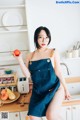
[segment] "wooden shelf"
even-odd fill
[[[0,31],[1,35],[3,33],[11,33],[22,32],[27,32],[29,30],[26,29],[22,29],[24,30],[21,30],[9,31],[8,30]]]
[[[23,49],[29,49],[28,44],[29,44],[28,39],[28,35],[27,31],[28,33],[27,22],[27,15],[25,9],[26,9],[26,5],[25,2],[26,0],[22,2],[16,1],[18,2],[14,1],[16,2],[12,1],[14,2],[9,1],[8,3],[1,2],[0,8],[1,12],[0,17],[1,17],[0,32],[0,36],[2,37],[0,37],[2,41],[1,49],[2,51],[0,53],[3,52],[5,51],[3,50],[8,51],[11,47],[13,48],[11,49],[16,48],[17,45],[19,50],[19,48]],[[5,54],[1,56],[0,54],[0,67],[8,66],[19,65],[18,61],[14,58],[11,54],[7,55],[6,56]],[[22,21],[23,22],[14,22],[14,20],[10,19],[9,20],[10,15],[11,15],[13,14],[9,14],[8,18],[6,18],[7,20],[5,25],[3,22],[3,17],[7,11],[8,12],[10,11],[14,12],[14,16],[15,14],[17,15],[14,17],[18,17],[15,19],[19,18],[18,19]],[[24,62],[25,62],[26,53],[24,53],[22,54],[23,58]],[[16,13],[18,12],[21,16],[21,17],[16,16],[19,15],[17,14]],[[7,23],[11,20],[12,20],[11,24],[9,24]],[[13,43],[15,42],[15,44],[12,47],[12,43]],[[7,41],[9,45],[5,44]],[[11,44],[11,39],[12,41],[12,42]],[[30,50],[26,50],[28,51]],[[20,19],[21,18],[23,19]]]
[[[11,8],[9,9],[13,8],[24,8],[25,7],[24,3],[23,5],[12,5],[0,6],[0,10],[1,9]]]
[[[74,60],[80,60],[80,57],[75,57],[77,58],[61,58],[61,62],[64,61],[68,61],[71,60],[69,61]]]
[[[5,85],[5,87],[10,86],[16,86],[18,84],[16,83],[8,83],[4,84],[0,84],[0,87],[4,87]]]
[[[1,51],[0,54],[0,65],[3,65],[4,61],[6,65],[6,62],[10,62],[8,63],[9,65],[11,61],[13,65],[15,62],[15,64],[18,63],[18,62],[12,54],[13,51]],[[20,50],[24,61],[25,63],[26,58],[26,54],[30,53],[29,52],[28,48],[27,50]]]
[[[1,82],[0,87],[12,86],[16,86],[17,84],[18,76],[17,78],[17,73],[15,72],[12,74],[6,74],[0,75],[1,80],[2,79],[6,78],[10,78],[13,77],[13,82],[11,83],[2,83]]]
[[[5,61],[17,60],[13,57],[15,56],[11,56],[3,57],[4,56],[0,57],[0,62]]]
[[[68,83],[73,83],[80,82],[80,76],[75,76],[77,77],[69,77],[65,78],[67,84]]]

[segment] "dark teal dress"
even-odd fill
[[[28,114],[29,115],[40,117],[42,117],[46,115],[46,113],[48,106],[53,98],[60,85],[60,83],[59,79],[56,75],[54,69],[52,65],[52,63],[50,58],[45,58],[47,59],[43,59],[34,61],[30,61],[29,64],[29,70],[30,70],[33,83],[33,87],[32,94],[30,101],[29,107]]]

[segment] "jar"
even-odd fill
[[[66,58],[72,58],[72,52],[66,52]]]
[[[73,50],[72,55],[73,58],[79,57],[79,50],[77,49],[75,50]]]

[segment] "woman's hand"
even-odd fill
[[[15,55],[14,51],[13,50],[12,54],[15,58],[16,60],[20,61],[22,58],[22,54],[20,53],[19,55]]]
[[[71,96],[67,88],[65,91],[65,99],[70,100]]]

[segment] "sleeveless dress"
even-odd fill
[[[33,86],[32,95],[30,99],[29,109],[28,111],[28,115],[30,115],[38,117],[42,117],[46,115],[46,111],[48,107],[48,106],[53,98],[60,85],[60,83],[59,79],[56,75],[51,61],[51,58],[45,58],[47,59],[42,59],[34,61],[30,61],[29,64],[29,68],[31,75],[32,80],[33,82]]]

